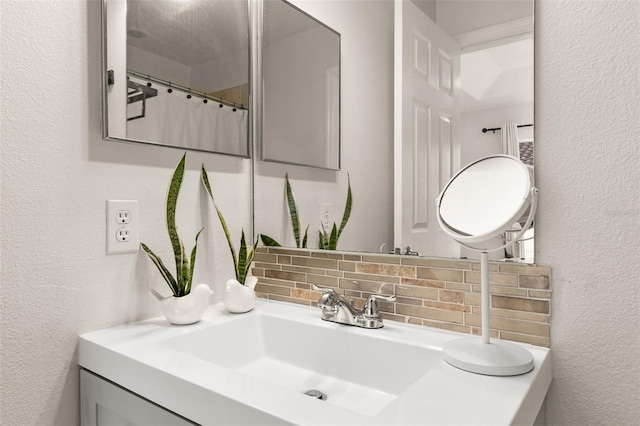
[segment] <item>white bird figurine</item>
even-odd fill
[[[225,294],[222,299],[227,310],[232,313],[243,313],[252,310],[255,304],[256,296],[254,289],[258,281],[257,277],[250,276],[246,277],[244,285],[235,279],[231,279],[226,282]]]
[[[151,294],[159,301],[163,314],[170,323],[180,325],[192,324],[199,321],[205,309],[209,303],[209,296],[213,293],[207,284],[198,284],[188,295],[180,297],[171,296],[165,297],[153,289],[150,289]]]

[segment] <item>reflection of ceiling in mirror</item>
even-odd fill
[[[532,103],[534,98],[533,89],[533,37],[467,53],[461,54],[461,85],[463,90],[462,103],[462,111],[469,111]]]
[[[446,32],[455,38],[456,36],[473,31],[484,29],[527,17],[533,17],[534,0],[437,0],[435,22]],[[426,0],[430,3],[435,0]],[[421,0],[412,0],[416,2]]]
[[[202,63],[218,57],[248,48],[248,6],[246,1],[212,0],[127,0],[127,28],[129,35],[126,40],[128,44],[189,66]]]
[[[483,43],[491,41],[492,48],[466,53],[461,56],[461,83],[462,87],[461,106],[462,112],[468,112],[533,103],[533,39],[501,43],[495,41],[515,34],[507,35],[502,32],[507,28],[513,29],[513,23],[529,19],[533,22],[534,0],[411,0],[445,32],[458,40],[463,36],[484,31],[483,37],[495,35],[495,39],[482,41]]]
[[[318,27],[320,24],[315,20],[291,5],[279,0],[266,0],[264,4],[264,42],[266,43],[283,38]]]

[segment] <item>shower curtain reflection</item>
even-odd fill
[[[190,97],[185,93],[160,84],[154,82],[152,86],[158,90],[157,96],[146,99],[144,117],[127,121],[127,139],[146,141],[156,141],[162,144],[248,157],[247,132],[247,113],[245,109],[231,107],[209,100],[205,103],[203,98],[195,95]],[[142,110],[142,101],[127,104],[127,118],[139,116]],[[130,76],[131,81],[145,85],[146,80]]]
[[[508,155],[515,157],[519,159],[519,150],[518,131],[516,123],[508,123],[501,126],[502,146],[502,153]]]

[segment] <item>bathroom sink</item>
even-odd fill
[[[389,321],[380,329],[367,329],[322,321],[318,308],[259,299],[253,311],[245,314],[228,314],[221,305],[210,306],[199,323],[187,326],[171,326],[162,317],[80,335],[80,366],[198,424],[218,425],[245,424],[277,425],[286,424],[327,425],[532,424],[535,419],[551,381],[551,367],[548,349],[523,344],[534,356],[534,369],[530,373],[513,377],[482,376],[457,369],[442,360],[442,347],[449,341],[465,336],[458,333]]]
[[[374,415],[401,394],[441,360],[443,355],[440,350],[419,345],[400,343],[384,338],[385,333],[361,333],[341,325],[326,323],[318,319],[312,324],[258,312],[254,315],[238,317],[227,323],[163,340],[158,344],[295,392],[302,393],[312,390],[321,392],[328,404],[336,405],[367,415]]]

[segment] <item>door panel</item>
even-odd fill
[[[459,169],[459,151],[458,128],[460,113],[457,100],[459,89],[460,48],[456,42],[443,31],[410,1],[395,0],[395,109],[394,116],[395,174],[394,245],[405,250],[407,246],[423,255],[450,257],[459,257],[459,248],[437,225],[435,203],[437,196],[450,177]]]
[[[430,169],[428,162],[429,158],[430,108],[419,103],[414,100],[414,115],[413,119],[414,129],[414,134],[412,139],[413,145],[413,155],[414,159],[412,179],[413,194],[412,198],[413,210],[413,218],[412,229],[417,230],[427,230],[429,226],[429,220],[428,201],[426,197],[428,193],[428,174]]]

